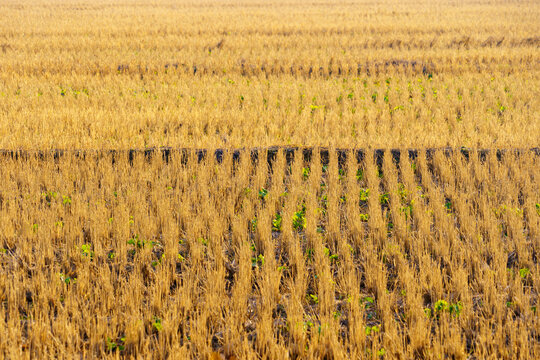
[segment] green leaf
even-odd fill
[[[278,213],[277,212],[273,220],[272,221],[272,230],[275,231],[281,231],[282,216]]]
[[[527,277],[527,276],[530,272],[531,271],[527,268],[523,268],[519,270],[520,277],[523,278]]]
[[[114,341],[113,342],[111,338],[107,337],[106,344],[107,342],[107,348],[109,351],[113,351],[117,346],[117,345]]]
[[[162,320],[160,318],[156,317],[154,317],[154,323],[153,321],[152,325],[158,332],[162,330],[163,328],[162,324]]]
[[[68,196],[64,196],[64,195],[62,196],[63,200],[63,205],[70,205],[72,202],[70,197]]]
[[[268,190],[264,188],[261,188],[258,193],[260,198],[264,200],[268,193]]]
[[[369,197],[369,195],[370,189],[361,189],[360,192],[360,200],[365,202],[368,201]]]
[[[449,309],[448,304],[445,300],[439,300],[434,304],[434,308],[436,312],[438,312],[445,311]]]

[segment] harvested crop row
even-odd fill
[[[476,74],[457,77],[448,74],[432,77],[428,74],[416,77],[388,74],[382,77],[359,77],[339,79],[298,79],[289,75],[267,78],[233,76],[229,75],[196,77],[178,74],[150,74],[143,77],[121,74],[83,78],[63,75],[24,78],[14,81],[11,75],[0,89],[0,134],[0,149],[122,149],[169,146],[174,147],[216,148],[288,145],[314,146],[396,148],[457,147],[503,148],[540,146],[538,135],[540,131],[538,73],[532,72],[494,78]]]
[[[538,1],[488,1],[470,2],[407,0],[314,2],[296,1],[170,1],[96,0],[89,3],[73,0],[4,0],[0,6],[0,149],[120,149],[169,146],[207,148],[271,146],[280,145],[391,148],[462,147],[504,148],[540,146],[539,54],[540,8]]]
[[[289,165],[285,151],[279,150],[270,172],[264,155],[254,163],[246,152],[233,162],[233,153],[225,153],[220,164],[211,156],[200,162],[195,152],[186,163],[174,152],[168,162],[160,157],[147,158],[141,153],[112,161],[112,155],[51,158],[1,159],[0,222],[0,306],[0,353],[9,358],[38,357],[72,357],[76,352],[88,357],[111,357],[153,353],[153,357],[199,358],[208,355],[232,358],[297,356],[306,357],[364,358],[377,355],[408,358],[441,355],[461,357],[536,358],[539,354],[537,305],[539,284],[540,191],[539,158],[531,153],[516,154],[490,152],[485,159],[438,151],[427,157],[423,151],[414,159],[402,155],[397,165],[388,151],[379,166],[370,152],[359,163],[353,155],[346,158],[345,166],[339,166],[337,153],[330,151],[328,164],[323,166],[317,150],[308,162],[296,155]]]

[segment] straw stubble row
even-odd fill
[[[317,150],[309,163],[297,155],[289,165],[281,150],[269,170],[265,157],[253,162],[246,152],[237,160],[227,153],[220,164],[212,158],[199,162],[195,155],[185,164],[174,153],[169,161],[137,155],[132,162],[107,156],[11,159],[2,159],[3,186],[0,190],[0,234],[2,278],[0,288],[4,323],[0,350],[10,358],[41,356],[69,357],[78,351],[89,356],[129,356],[151,352],[153,357],[224,356],[228,358],[297,356],[304,357],[370,357],[380,353],[392,357],[485,356],[535,358],[539,350],[537,338],[538,240],[540,228],[538,157],[530,153],[497,157],[494,152],[485,159],[438,152],[428,158],[422,152],[415,160],[403,155],[397,164],[388,152],[380,165],[369,154],[359,163],[352,155],[340,166],[335,152],[330,152],[329,164],[322,166]]]

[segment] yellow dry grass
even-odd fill
[[[147,1],[3,0],[0,9],[0,359],[58,358],[255,359],[263,358],[390,359],[531,359],[540,357],[538,307],[540,283],[540,156],[526,149],[540,146],[540,4],[536,1],[288,1]],[[171,151],[168,158],[136,152],[131,159],[125,150],[162,147],[211,149],[204,160],[195,152]],[[212,149],[260,148],[256,160],[249,151],[225,151],[221,162],[216,160]],[[279,150],[276,157],[267,159],[266,146],[301,146],[297,151]],[[389,149],[420,149],[395,158]],[[303,147],[315,147],[311,157],[304,157]],[[328,159],[318,151],[321,146],[329,147]],[[427,148],[454,147],[452,153]],[[59,158],[50,149],[67,150]],[[467,157],[456,149],[472,148]],[[386,149],[382,157],[372,148]]]
[[[422,152],[415,161],[404,154],[396,164],[388,152],[379,167],[370,152],[359,164],[351,154],[339,169],[336,154],[331,152],[329,164],[322,167],[316,153],[309,163],[297,152],[290,166],[280,151],[269,172],[264,156],[254,163],[247,152],[236,163],[229,152],[219,164],[210,156],[203,162],[173,154],[168,163],[156,156],[148,162],[141,153],[130,163],[126,157],[103,155],[54,158],[3,159],[0,197],[1,271],[0,290],[3,325],[0,335],[0,349],[6,358],[43,357],[108,357],[200,358],[212,354],[229,358],[345,358],[439,358],[535,358],[539,355],[538,330],[539,247],[540,223],[538,156],[505,154],[500,162],[492,151],[483,162],[475,155],[466,160],[460,153],[447,157],[440,151],[428,159]]]
[[[172,146],[201,147],[237,147],[257,145],[332,145],[342,147],[419,147],[442,146],[493,147],[522,147],[540,144],[539,88],[540,50],[540,6],[537,1],[525,2],[486,1],[474,2],[389,1],[373,2],[287,2],[247,1],[183,2],[169,1],[6,1],[0,5],[0,148],[114,148]]]

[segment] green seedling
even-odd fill
[[[448,212],[452,212],[452,204],[450,200],[447,200],[444,206],[445,206],[445,207],[447,211]]]
[[[254,218],[250,221],[251,229],[252,232],[255,232],[257,228],[257,223],[258,221],[256,217]]]
[[[301,209],[294,214],[292,218],[293,224],[293,228],[296,230],[301,230],[305,229],[306,225],[305,213],[306,209],[304,204]]]
[[[459,300],[457,303],[453,303],[449,305],[449,313],[452,315],[456,316],[456,317],[460,315],[461,312],[463,307],[461,302]]]
[[[134,237],[127,241],[127,244],[131,245],[135,245],[137,248],[141,248],[144,247],[145,242],[139,238],[139,236],[138,234],[134,236]]]
[[[252,267],[257,268],[255,267],[263,266],[265,262],[265,260],[264,255],[260,254],[256,257],[252,257],[251,259],[252,263]]]
[[[374,304],[374,298],[372,297],[365,297],[360,300],[360,302],[365,305],[364,306],[366,309],[372,307]]]
[[[109,352],[112,352],[116,350],[122,351],[125,350],[125,345],[121,344],[118,344],[110,338],[108,336],[106,340],[106,345]],[[124,337],[119,340],[123,343],[124,343],[126,339],[125,337]]]
[[[446,301],[441,299],[441,300],[436,301],[433,308],[435,313],[438,317],[440,313],[446,312],[456,317],[460,315],[463,307],[462,303],[459,301],[455,303],[450,303],[450,304]],[[428,308],[424,309],[424,310],[427,316],[431,318],[432,314],[431,309]]]
[[[360,201],[367,202],[369,198],[369,194],[370,190],[369,188],[367,189],[361,189],[360,192]]]
[[[60,280],[67,285],[74,284],[76,283],[77,279],[78,278],[74,278],[67,276],[66,277],[63,273],[59,273],[58,275]]]
[[[412,217],[412,204],[405,206],[400,207],[400,211],[405,215],[405,219]]]
[[[325,247],[324,247],[323,251],[325,255],[325,256],[329,256],[330,255],[330,251],[329,248]]]
[[[155,329],[159,332],[160,331],[163,329],[162,320],[159,318],[155,316],[154,315],[152,326]]]
[[[165,258],[165,254],[163,253],[160,258],[151,262],[151,266],[154,268],[158,266],[160,263],[161,265],[162,260]]]
[[[277,232],[281,231],[282,221],[282,217],[280,213],[276,213],[276,214],[273,220],[272,221],[272,231],[277,231]]]
[[[441,312],[445,311],[449,309],[448,304],[445,300],[438,300],[434,305],[434,310],[437,312]]]
[[[148,245],[153,246],[154,246],[158,243],[155,241],[148,241],[140,238],[140,237],[138,234],[134,236],[134,237],[127,241],[127,244],[131,245],[136,246],[137,249],[143,248]]]
[[[303,325],[304,329],[305,330],[306,330],[314,326],[314,323],[311,321],[306,321],[306,323],[305,321]]]
[[[49,205],[50,206],[52,201],[57,198],[58,192],[48,191],[47,192],[43,192],[41,195],[44,200],[46,201],[47,205]]]
[[[365,331],[366,335],[368,335],[368,336],[373,333],[378,333],[380,330],[379,326],[375,325],[373,326],[366,326]]]
[[[85,244],[81,245],[81,253],[83,257],[87,257],[88,258],[93,259],[94,255],[94,251],[92,251],[92,245],[90,244]]]

